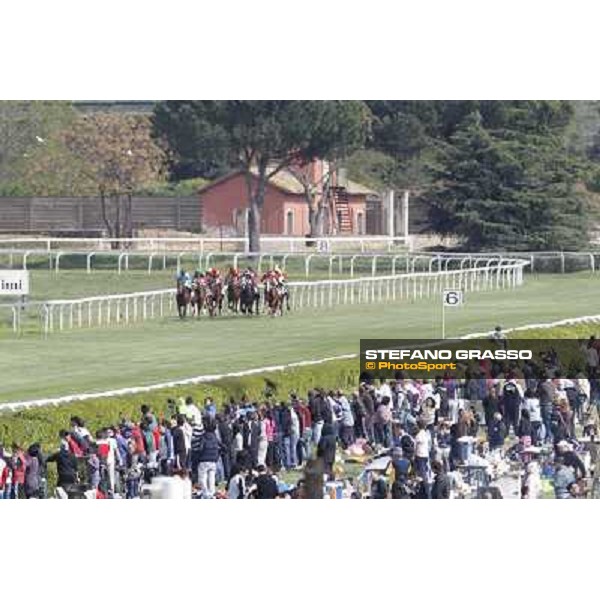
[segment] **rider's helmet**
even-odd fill
[[[182,277],[185,277],[186,274],[184,269],[181,269],[179,274],[181,278]]]

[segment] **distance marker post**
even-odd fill
[[[464,301],[464,291],[461,289],[444,289],[442,293],[442,334],[441,338],[444,339],[446,338],[445,331],[445,311],[446,307],[456,308],[463,305]]]

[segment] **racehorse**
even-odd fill
[[[237,313],[240,309],[241,290],[240,277],[233,275],[228,278],[227,285],[227,292],[228,308],[233,311]]]
[[[243,314],[253,314],[253,308],[255,304],[256,315],[259,311],[258,305],[260,297],[256,284],[250,276],[243,276],[241,280],[240,301],[240,309]]]
[[[201,283],[196,279],[193,283],[191,297],[191,304],[192,314],[198,318],[206,305],[207,291],[205,284]]]
[[[176,299],[178,314],[181,319],[185,318],[187,313],[187,308],[191,301],[191,297],[192,295],[191,290],[180,282],[178,282],[177,287],[176,295]]]
[[[216,316],[217,312],[221,315],[223,295],[222,284],[220,281],[211,281],[208,285],[206,300],[206,304],[210,316],[212,317]]]
[[[283,314],[283,302],[284,290],[279,286],[268,280],[265,285],[265,303],[269,310],[271,316],[276,316],[278,313],[281,317]]]

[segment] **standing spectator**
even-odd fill
[[[318,391],[314,390],[314,391],[309,392],[309,408],[311,415],[313,427],[312,440],[315,445],[319,444],[320,439],[329,408],[325,406],[324,399]]]
[[[221,474],[222,480],[229,481],[234,457],[233,438],[231,424],[228,417],[222,413],[218,413],[216,418],[217,426],[217,434],[220,444],[221,451],[219,463],[223,472]]]
[[[188,396],[185,400],[185,406],[183,410],[183,413],[188,421],[193,425],[191,426],[198,425],[202,428],[202,413],[198,407],[196,406],[192,397]]]
[[[375,441],[375,431],[374,427],[375,421],[375,403],[373,393],[364,385],[360,393],[359,392],[362,403],[365,409],[364,428],[367,439],[372,443]]]
[[[501,450],[504,445],[505,439],[507,435],[507,429],[500,413],[496,412],[494,415],[492,420],[488,426],[488,438],[490,450]]]
[[[60,450],[47,458],[47,462],[56,462],[58,479],[57,484],[66,491],[77,483],[78,479],[77,470],[78,466],[76,457],[70,453],[68,449],[65,445],[61,445]]]
[[[352,409],[348,400],[341,390],[337,390],[336,394],[337,396],[337,400],[341,409],[341,434],[340,436],[342,445],[344,449],[348,448],[354,441],[354,427],[355,423]]]
[[[182,430],[185,423],[185,417],[179,414],[176,418],[171,420],[171,430],[173,442],[174,460],[174,468],[178,470],[185,469],[187,468],[187,449],[184,431]]]
[[[331,424],[327,423],[323,426],[322,434],[317,447],[317,456],[323,460],[325,472],[327,475],[331,477],[335,460],[336,450],[336,438],[333,432],[333,428]]]
[[[10,466],[8,460],[8,456],[5,454],[4,449],[0,443],[0,499],[8,499],[12,480],[11,477],[11,471]]]
[[[97,490],[100,484],[100,461],[98,455],[98,446],[94,443],[92,443],[89,448],[86,463],[88,485],[90,489]]]
[[[158,457],[161,474],[167,476],[172,474],[175,457],[172,432],[167,423],[164,419],[159,426],[160,435],[161,434],[158,451]]]
[[[351,406],[354,418],[354,438],[367,438],[365,423],[366,411],[361,395],[357,393],[353,393],[352,396]]]
[[[287,470],[297,467],[297,447],[299,439],[299,433],[300,427],[297,413],[286,403],[282,403],[281,414],[282,431],[284,452],[284,465]]]
[[[545,434],[545,439],[542,441],[549,442],[553,441],[552,423],[552,415],[554,402],[556,393],[551,381],[549,378],[545,378],[538,386],[538,394],[540,406],[541,418],[544,426]]]
[[[303,463],[311,456],[312,450],[312,418],[310,410],[304,401],[298,399],[294,394],[292,397],[294,408],[298,414],[300,426],[299,463]]]
[[[415,438],[415,470],[417,474],[422,480],[426,486],[427,493],[428,497],[430,492],[428,484],[429,476],[429,459],[432,447],[430,435],[423,422],[419,422],[418,427],[418,432]]]
[[[523,398],[523,393],[520,385],[519,385],[514,377],[510,377],[503,387],[502,392],[502,404],[504,411],[504,418],[506,422],[507,430],[510,431],[510,427],[512,426],[514,434],[518,436],[518,429],[520,417],[521,406]]]
[[[540,404],[540,400],[536,396],[536,390],[529,388],[525,392],[524,407],[529,413],[531,425],[531,441],[533,445],[537,445],[541,441],[542,425],[542,420]]]
[[[272,409],[268,408],[265,413],[265,431],[267,439],[267,450],[266,465],[270,468],[274,469],[276,454],[277,454],[276,447],[277,426],[274,418]]]
[[[431,493],[431,499],[450,499],[450,482],[448,477],[443,468],[442,464],[438,461],[434,461],[431,466],[434,477]]]
[[[29,448],[25,457],[26,470],[25,473],[24,490],[25,496],[28,499],[41,497],[42,485],[42,478],[43,466],[41,458],[41,453],[39,444],[33,444]]]
[[[201,444],[204,432],[204,427],[201,419],[200,422],[195,423],[192,427],[192,433],[190,445],[190,465],[192,476],[192,481],[197,483],[198,469]]]
[[[207,397],[205,400],[204,412],[204,416],[209,419],[214,420],[216,416],[217,410],[215,403],[211,397]]]
[[[389,397],[383,397],[381,403],[378,407],[376,412],[374,421],[375,431],[375,441],[388,449],[391,445],[391,428],[392,414],[390,406],[391,400]]]
[[[198,447],[198,481],[202,495],[208,498],[213,498],[216,491],[216,469],[220,454],[220,444],[216,434],[216,422],[211,419],[206,422],[205,430],[200,439]]]
[[[13,442],[12,449],[12,460],[11,464],[12,468],[12,482],[11,499],[17,499],[23,494],[24,490],[26,467],[26,460],[25,455],[21,447],[17,444]]]

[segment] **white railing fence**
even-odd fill
[[[289,283],[290,293],[290,308],[294,310],[326,308],[341,305],[409,300],[414,301],[430,297],[448,287],[459,288],[472,292],[516,287],[523,283],[523,269],[528,263],[522,260],[489,259],[485,265],[462,269],[418,272],[378,277],[366,277],[350,279],[335,279],[316,281],[299,281]],[[52,300],[40,304],[40,316],[44,333],[87,327],[98,327],[119,325],[176,315],[174,288],[161,290],[63,300]]]
[[[181,236],[179,237],[92,238],[44,237],[0,237],[0,249],[16,250],[20,249],[43,250],[49,253],[56,250],[93,251],[105,251],[118,248],[134,251],[161,252],[171,252],[176,251],[205,253],[210,251],[249,252],[247,237],[225,237]],[[335,236],[312,238],[297,236],[261,236],[261,247],[263,251],[296,253],[301,252],[323,252],[356,250],[362,252],[377,250],[390,251],[399,247],[410,248],[410,237],[398,236],[376,235],[372,236]]]

